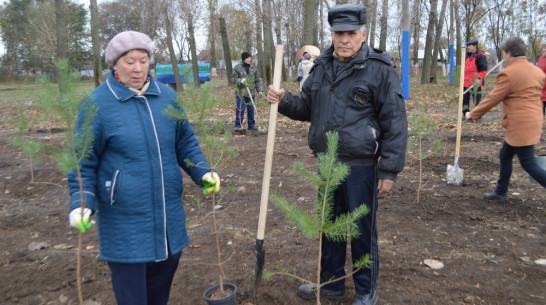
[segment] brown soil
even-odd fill
[[[460,163],[464,171],[464,183],[459,188],[445,182],[446,167],[454,162],[455,139],[454,116],[445,121],[439,130],[424,140],[426,156],[422,163],[423,183],[418,203],[419,163],[417,147],[408,151],[406,166],[392,192],[380,198],[378,213],[380,255],[379,304],[546,304],[546,267],[535,264],[535,260],[546,257],[546,190],[539,185],[530,183],[527,175],[515,160],[508,202],[489,201],[482,199],[483,194],[494,189],[498,173],[498,151],[502,142],[503,132],[499,128],[499,110],[487,114],[481,124],[464,124]],[[9,139],[20,132],[5,129],[0,132],[0,235],[0,304],[77,304],[76,261],[77,232],[67,226],[68,198],[65,175],[59,172],[54,162],[47,159],[35,166],[35,183],[31,183],[28,163],[23,154],[9,144]],[[296,289],[300,281],[284,276],[274,276],[270,281],[262,280],[254,299],[255,244],[262,184],[262,176],[267,136],[255,132],[234,136],[230,143],[239,149],[238,157],[227,164],[221,171],[223,182],[219,203],[222,207],[218,215],[226,281],[237,285],[237,304],[313,304],[296,297]],[[184,203],[190,221],[189,230],[192,240],[184,252],[172,289],[170,304],[204,304],[202,293],[217,282],[215,256],[211,231],[211,200],[200,195],[200,191],[185,175]],[[317,192],[291,171],[293,161],[301,161],[311,170],[317,165],[307,145],[307,124],[294,123],[280,115],[275,146],[271,188],[305,209],[311,210]],[[270,204],[268,210],[265,243],[265,271],[287,270],[309,280],[314,279],[317,240],[308,240]],[[115,304],[107,265],[97,258],[98,250],[96,227],[84,235],[82,276],[84,299],[103,304]],[[32,131],[24,134],[58,146],[64,140],[61,132],[40,132]],[[446,267],[436,270],[431,269],[422,262],[430,258],[442,261]],[[439,152],[429,151],[432,139],[442,139],[444,146]],[[343,304],[351,304],[354,289],[351,280],[346,280],[349,298]],[[442,116],[446,107],[431,107],[431,113]],[[267,118],[265,107],[260,114]],[[37,246],[38,250],[30,250],[28,246]],[[223,115],[231,116],[231,110]]]

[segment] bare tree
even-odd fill
[[[186,19],[188,26],[188,31],[190,47],[192,65],[193,75],[193,80],[194,78],[193,84],[196,88],[200,87],[199,72],[196,47],[195,33],[194,20],[194,15],[191,11],[186,15]],[[189,79],[188,82],[189,84]]]
[[[461,29],[462,25],[462,21],[460,17],[459,10],[460,5],[459,4],[459,0],[453,0],[453,4],[455,16],[455,20],[456,26],[455,25],[456,33],[456,42],[457,40],[456,47],[457,45],[455,54],[457,66],[461,66],[462,65],[461,58],[461,50],[463,45]]]
[[[102,59],[101,54],[99,32],[98,15],[98,11],[97,0],[90,0],[90,4],[89,8],[91,17],[90,20],[91,35],[93,55],[93,63],[94,79],[95,87],[100,86],[100,75],[102,68],[102,63],[101,65]]]
[[[433,53],[431,63],[431,67],[430,76],[431,82],[436,83],[437,81],[436,77],[437,71],[438,54],[440,53],[441,40],[441,36],[444,22],[445,18],[447,4],[447,0],[442,0],[442,6],[441,10],[440,17],[436,25],[436,30],[434,42]]]
[[[216,66],[217,61],[216,56],[216,49],[217,27],[217,18],[218,0],[208,0],[209,18],[208,40],[209,48],[210,64],[211,68]]]
[[[262,0],[263,10],[263,22],[264,44],[264,58],[261,58],[260,61],[264,61],[265,71],[261,74],[265,74],[264,81],[268,84],[272,83],[272,79],[274,54],[274,46],[272,28],[272,14],[271,16],[272,8],[272,0]]]
[[[232,80],[231,82],[232,66],[230,52],[230,48],[229,43],[225,20],[223,17],[219,17],[220,36],[221,36],[222,43],[224,56],[224,60],[226,64],[226,70],[228,85],[231,86],[233,85]]]
[[[428,26],[426,35],[425,54],[424,53],[423,67],[421,79],[421,84],[430,83],[430,74],[432,54],[432,50],[434,42],[433,43],[434,35],[434,29],[436,24],[437,14],[437,10],[438,0],[430,0],[430,10]]]
[[[176,84],[176,91],[179,92],[183,91],[183,84],[178,67],[178,62],[176,56],[175,50],[174,50],[172,33],[173,31],[172,20],[174,19],[171,13],[173,11],[172,6],[164,5],[164,13],[166,38],[166,42],[169,52],[170,60]]]
[[[419,45],[421,28],[420,24],[421,16],[421,9],[420,9],[422,2],[422,0],[415,0],[413,3],[413,7],[411,25],[413,29],[413,63],[414,65],[418,63],[419,58],[418,57]]]
[[[380,21],[380,30],[379,49],[384,50],[386,50],[386,46],[388,27],[388,12],[389,0],[382,0],[382,9]]]
[[[494,46],[497,51],[497,58],[501,58],[501,53],[500,46],[505,37],[505,34],[507,30],[506,26],[509,19],[513,18],[513,11],[511,5],[505,0],[491,0],[487,3],[494,8],[487,14],[488,20],[488,36],[490,39],[490,41]]]
[[[55,0],[56,29],[56,42],[57,40],[56,57],[57,61],[67,59],[67,46],[68,34],[66,21],[65,17],[66,15],[66,8],[64,0]],[[63,83],[63,79],[60,77],[58,77],[58,84],[61,94],[66,92],[65,84]],[[56,75],[59,76],[59,74]]]
[[[263,27],[263,16],[261,6],[261,0],[254,0],[255,5],[256,25],[256,50],[258,54],[258,63],[260,75],[262,79],[266,80],[266,54],[264,54],[264,41],[262,33]]]
[[[317,4],[315,0],[305,0],[304,5],[304,16],[303,39],[303,45],[315,45],[315,40],[313,39],[316,27],[316,22],[315,15]]]
[[[367,16],[368,17],[367,24],[368,22],[367,28],[369,32],[367,38],[369,46],[373,48],[375,44],[376,21],[377,11],[378,0],[371,0],[370,6],[372,6],[366,11],[368,11]]]

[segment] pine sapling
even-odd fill
[[[193,124],[203,152],[210,166],[211,173],[215,171],[228,161],[236,157],[237,153],[236,148],[228,145],[232,135],[228,130],[222,133],[224,122],[219,119],[213,120],[209,119],[209,114],[215,112],[218,103],[216,97],[212,95],[212,87],[208,84],[198,88],[190,87],[186,92],[190,97],[186,99],[181,97],[177,101],[183,108],[170,106],[167,110],[167,114],[179,120],[187,120]],[[211,195],[212,199],[212,231],[214,238],[217,262],[216,265],[218,274],[219,292],[214,297],[221,298],[232,293],[224,291],[224,273],[222,268],[221,249],[218,233],[218,226],[216,212],[216,195],[213,191]],[[188,159],[184,161],[190,166],[200,166],[191,163]]]
[[[289,221],[302,231],[304,235],[310,239],[319,238],[319,244],[317,248],[316,275],[314,282],[317,286],[316,293],[319,297],[321,287],[327,284],[344,279],[364,268],[369,268],[372,262],[368,253],[357,259],[352,272],[341,278],[333,279],[324,283],[320,283],[321,263],[321,251],[324,238],[336,242],[346,241],[350,239],[357,238],[360,234],[357,223],[359,219],[369,213],[369,208],[364,202],[353,211],[333,218],[333,193],[346,178],[350,172],[350,168],[337,160],[337,152],[338,136],[336,132],[327,132],[328,149],[326,153],[322,153],[317,155],[318,173],[308,171],[301,162],[294,162],[293,169],[312,185],[318,188],[318,194],[313,213],[309,215],[297,205],[288,203],[286,199],[276,192],[271,192],[270,199]],[[264,278],[268,279],[277,274],[293,277],[308,283],[314,283],[284,270],[275,272],[264,272]],[[317,304],[320,304],[320,298],[317,298]]]
[[[75,85],[79,80],[78,75],[69,71],[68,60],[58,60],[56,64],[59,75],[59,82],[64,84],[61,91],[58,86],[51,83],[46,77],[40,81],[44,88],[40,100],[41,106],[55,116],[59,117],[64,125],[65,131],[64,149],[59,152],[56,157],[58,167],[66,174],[75,172],[80,187],[82,219],[85,206],[86,208],[85,192],[80,169],[80,161],[88,157],[92,149],[94,140],[91,124],[96,113],[97,109],[92,103],[86,103],[83,108],[82,115],[78,117],[78,113],[81,106],[89,99],[82,99],[75,90]],[[79,303],[83,304],[81,269],[82,237],[83,233],[78,234],[77,261],[77,266],[76,271]]]
[[[30,183],[35,183],[34,174],[34,164],[41,162],[41,157],[39,153],[42,149],[42,143],[38,141],[32,139],[28,140],[20,136],[16,136],[11,139],[11,144],[16,147],[20,149],[27,157],[29,162],[30,176],[31,176]],[[18,130],[22,132],[28,130],[28,125],[27,120],[22,107],[18,109],[19,115],[19,121],[17,125]]]
[[[417,137],[418,148],[419,170],[419,184],[417,190],[417,202],[420,203],[420,191],[422,188],[422,183],[423,179],[422,174],[423,159],[428,155],[423,151],[422,146],[423,139],[426,137],[436,129],[436,124],[428,113],[426,113],[425,106],[423,103],[420,103],[419,108],[419,112],[412,114],[409,118],[409,122],[411,134]],[[433,142],[433,151],[440,151],[442,145],[441,140],[435,139]],[[408,149],[413,149],[414,144],[414,138],[410,137],[408,140]]]

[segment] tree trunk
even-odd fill
[[[433,55],[432,56],[430,76],[431,82],[437,83],[436,75],[437,73],[437,68],[438,56],[440,49],[441,39],[441,35],[445,18],[446,9],[447,1],[442,1],[442,6],[441,10],[440,17],[436,25],[436,31],[434,41]]]
[[[388,0],[383,0],[382,5],[382,11],[380,20],[380,24],[381,30],[380,34],[379,49],[384,50],[386,50],[386,45],[388,26],[388,22],[387,24],[388,18]]]
[[[233,84],[231,80],[231,76],[233,68],[232,67],[229,43],[226,27],[225,19],[223,17],[219,17],[219,20],[220,34],[222,42],[224,57],[225,64],[226,68],[226,72],[227,76],[228,86],[232,86]]]
[[[281,14],[276,10],[274,5],[273,10],[275,16],[275,20],[276,20],[274,29],[276,38],[276,44],[281,46],[282,42],[281,24],[282,24],[281,18]],[[286,69],[282,68],[282,80],[285,81],[287,80]],[[283,67],[284,65],[284,60],[283,62]]]
[[[456,26],[455,25],[456,33],[456,40],[457,42],[455,47],[456,51],[456,63],[457,67],[462,65],[461,58],[461,47],[463,46],[461,30],[461,26],[462,21],[460,19],[458,7],[459,7],[459,3],[458,0],[453,0],[455,16]],[[462,74],[465,71],[461,71]]]
[[[412,64],[415,65],[419,63],[419,47],[420,41],[419,43],[420,31],[420,21],[421,17],[420,10],[421,0],[416,0],[413,5],[412,17],[412,21],[411,21],[413,29],[413,57]]]
[[[250,53],[252,56],[252,29],[249,27],[245,27],[245,34],[244,32],[245,38],[245,51]]]
[[[261,0],[254,0],[255,4],[256,18],[256,50],[258,54],[258,66],[260,75],[262,79],[266,80],[266,57],[264,53],[264,45],[262,33],[263,27],[263,16],[261,6]]]
[[[208,0],[209,10],[209,19],[210,21],[208,37],[209,39],[209,56],[210,67],[212,68],[217,66],[216,51],[217,25],[216,20],[216,15],[218,4],[218,0]]]
[[[424,58],[423,68],[422,72],[421,81],[422,84],[429,83],[430,81],[430,73],[432,57],[432,50],[434,42],[433,43],[434,35],[434,29],[436,24],[437,16],[437,8],[438,0],[430,0],[430,4],[431,4],[429,20],[426,37],[425,51]]]
[[[313,35],[315,31],[315,13],[317,5],[315,0],[305,0],[304,5],[304,20],[303,37],[303,41],[304,45],[314,45]]]
[[[193,84],[194,88],[200,88],[199,71],[197,56],[195,36],[194,21],[194,17],[192,13],[187,14],[188,31],[190,47],[191,58],[193,74]],[[187,80],[188,85],[190,80]]]
[[[165,16],[164,16],[166,24],[166,41],[169,52],[172,68],[174,76],[176,83],[176,92],[183,92],[183,85],[178,67],[178,63],[176,58],[176,54],[174,49],[172,35],[172,23],[171,19],[169,15],[169,10],[167,6],[165,6]]]
[[[91,18],[90,22],[92,43],[93,57],[93,63],[94,79],[95,87],[100,86],[100,78],[102,67],[102,59],[100,49],[100,40],[98,32],[98,26],[99,28],[98,19],[98,11],[97,0],[90,0],[90,14]]]
[[[372,2],[370,12],[367,16],[372,18],[368,18],[370,25],[368,28],[369,33],[367,38],[369,46],[373,48],[375,44],[375,38],[376,24],[377,8],[378,0],[372,0]]]
[[[56,58],[57,61],[67,59],[67,44],[68,36],[65,15],[66,17],[65,8],[66,8],[64,0],[55,0],[56,26],[56,37],[57,41]],[[66,92],[65,85],[59,75],[58,70],[57,72],[58,84],[60,92],[62,93]]]
[[[263,19],[264,45],[264,49],[265,69],[265,76],[266,76],[264,80],[266,84],[272,83],[273,63],[274,58],[273,54],[275,54],[274,50],[272,29],[271,6],[271,0],[262,0],[263,8]]]

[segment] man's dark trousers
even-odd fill
[[[371,268],[364,268],[353,275],[356,293],[362,295],[370,293],[372,289],[376,290],[376,283],[378,271],[378,252],[376,219],[377,201],[377,170],[376,166],[368,166],[364,167],[352,167],[349,175],[334,193],[334,217],[352,211],[361,204],[366,204],[369,208],[370,212],[358,221],[360,236],[351,241],[351,249],[353,262],[359,259],[366,254],[370,254],[373,263]],[[343,277],[345,273],[346,250],[347,246],[345,241],[341,242],[332,242],[323,236],[321,268],[321,284],[333,278]],[[329,290],[342,291],[345,289],[345,280],[340,280],[322,287]]]
[[[482,88],[480,87],[476,88],[473,88],[463,95],[463,115],[467,114],[465,113],[469,111],[470,111],[470,98],[472,94],[473,98],[474,102],[475,102],[474,107],[478,105],[481,100],[482,94],[481,96]],[[474,90],[476,90],[477,94],[473,94],[470,92]],[[465,92],[468,88],[464,87],[463,89]]]
[[[251,128],[255,127],[256,123],[255,124],[254,113],[254,107],[250,98],[246,97],[242,98],[238,97],[236,99],[236,116],[235,127],[238,128],[242,128],[243,121],[245,112],[245,107],[248,111],[248,127]]]

